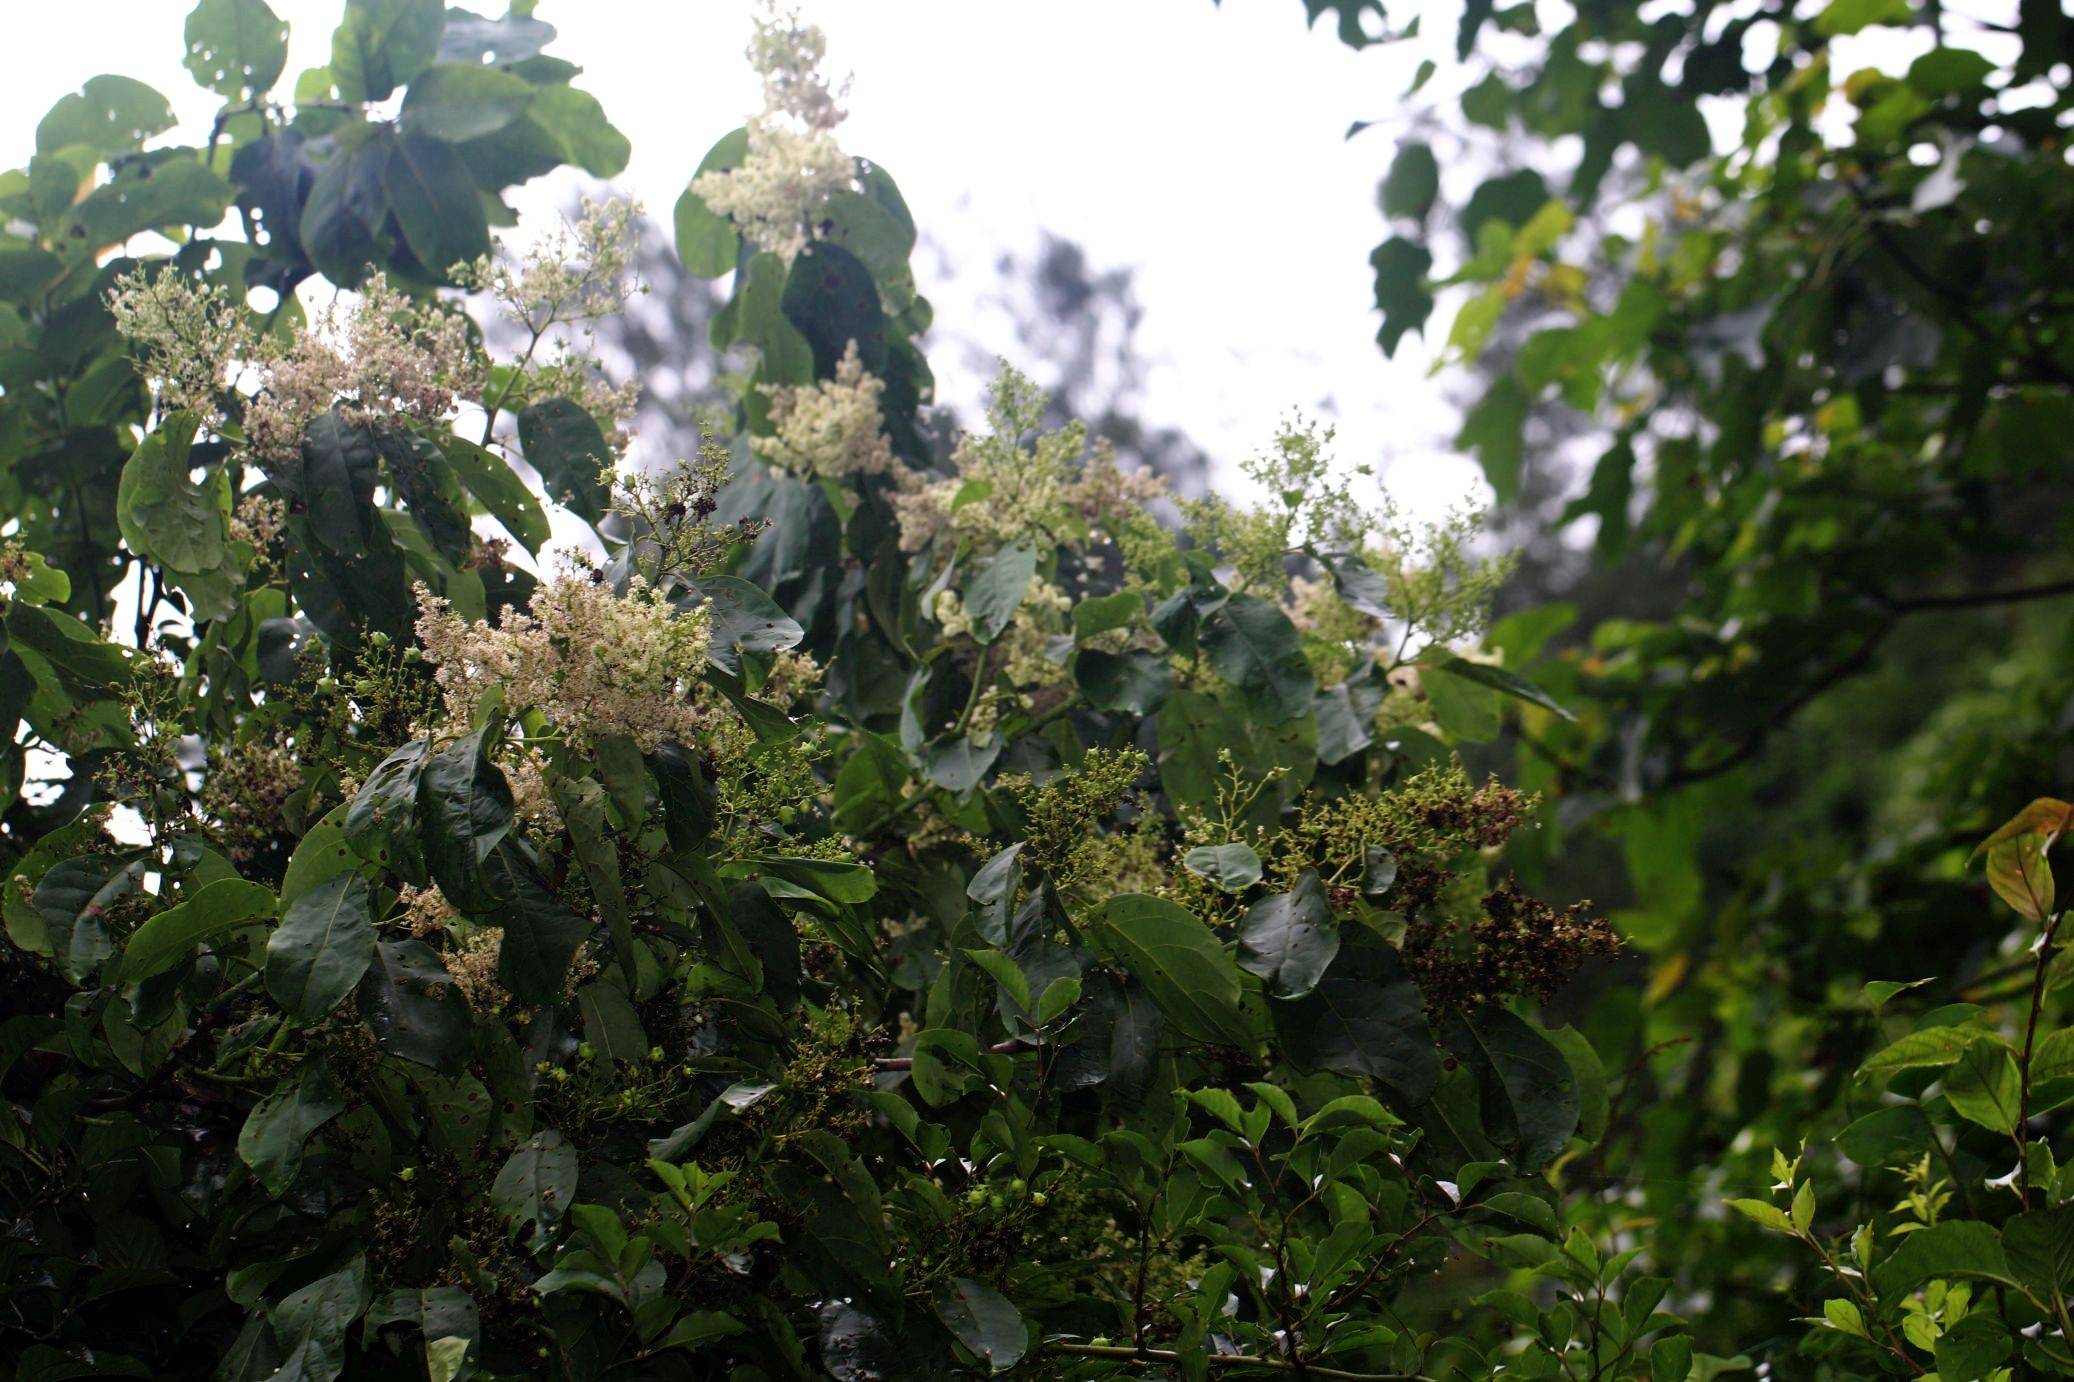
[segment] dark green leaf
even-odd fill
[[[1283,1054],[1300,1067],[1375,1078],[1390,1087],[1408,1104],[1423,1103],[1432,1093],[1440,1073],[1440,1061],[1426,1017],[1424,996],[1406,975],[1395,950],[1374,937],[1347,937],[1331,971],[1302,999],[1270,1005]]]
[[[1195,1039],[1251,1047],[1254,1038],[1239,1011],[1240,979],[1228,953],[1199,919],[1171,902],[1145,895],[1125,895],[1109,899],[1097,913],[1110,947],[1124,965],[1147,989],[1169,1023],[1179,1032]]]
[[[181,903],[149,918],[131,935],[124,949],[122,976],[125,983],[135,983],[175,968],[189,957],[195,946],[227,931],[242,928],[273,915],[276,902],[274,893],[263,885],[236,878],[222,878],[201,887]]]
[[[1010,1369],[1021,1359],[1028,1345],[1028,1329],[1015,1306],[993,1288],[967,1277],[958,1276],[941,1286],[931,1302],[937,1315],[965,1347],[995,1373]]]
[[[594,522],[603,516],[609,499],[600,471],[611,462],[611,453],[596,419],[576,401],[558,396],[533,403],[519,413],[517,421],[524,457],[539,473],[549,497]]]
[[[1265,980],[1272,998],[1299,999],[1313,991],[1339,951],[1340,929],[1317,871],[1305,869],[1290,892],[1256,901],[1246,912],[1240,931],[1239,967]]]
[[[238,1137],[238,1154],[269,1194],[278,1197],[286,1192],[300,1168],[305,1145],[313,1133],[347,1108],[320,1061],[309,1061],[293,1079],[260,1101],[247,1118]]]
[[[376,940],[367,879],[358,873],[341,873],[323,881],[288,906],[282,922],[268,939],[264,981],[269,994],[296,1020],[311,1023],[323,1017],[355,987],[372,960]]]
[[[1475,1073],[1481,1093],[1484,1129],[1500,1146],[1509,1149],[1525,1172],[1537,1169],[1558,1154],[1579,1124],[1580,1099],[1576,1076],[1560,1050],[1545,1035],[1505,1008],[1492,1008],[1469,1015],[1451,1006],[1442,1021],[1441,1035],[1448,1048]]]
[[[1288,616],[1277,606],[1252,595],[1233,595],[1206,627],[1200,639],[1212,668],[1226,681],[1239,689],[1253,711],[1271,725],[1294,719],[1308,712],[1316,684],[1302,651],[1301,638]]]
[[[1171,690],[1172,674],[1164,655],[1137,649],[1116,653],[1087,647],[1076,655],[1073,666],[1075,681],[1089,705],[1098,710],[1141,715],[1155,714]]]
[[[358,992],[359,1012],[385,1051],[450,1074],[462,1070],[469,1056],[470,1013],[457,984],[434,950],[420,940],[380,941]]]
[[[386,200],[413,255],[433,278],[445,282],[453,265],[472,261],[490,251],[489,229],[483,205],[460,155],[449,144],[407,130],[394,141],[382,174]]]
[[[375,102],[387,99],[397,87],[410,82],[434,60],[444,25],[444,12],[439,0],[348,0],[345,14],[332,39],[331,75],[341,98],[351,102]]]

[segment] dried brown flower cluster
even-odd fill
[[[1589,915],[1586,902],[1560,911],[1522,891],[1509,878],[1481,900],[1483,915],[1470,925],[1465,939],[1454,919],[1421,915],[1410,922],[1403,943],[1404,962],[1432,1006],[1478,1008],[1518,997],[1547,998],[1590,960],[1612,957],[1622,944],[1606,919]]]

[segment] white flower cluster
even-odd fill
[[[480,388],[482,364],[470,343],[467,319],[432,304],[419,304],[388,285],[385,276],[376,273],[363,284],[356,302],[343,309],[336,300],[282,347],[260,340],[262,387],[247,407],[243,430],[261,456],[294,455],[310,422],[335,406],[352,422],[380,422],[402,417],[428,421],[445,418],[458,396]]]
[[[599,576],[572,569],[537,587],[528,613],[508,612],[498,627],[453,615],[446,601],[419,587],[417,633],[451,713],[465,722],[486,690],[499,685],[511,710],[537,709],[570,743],[580,747],[607,735],[627,735],[646,753],[669,741],[696,742],[712,712],[694,701],[691,687],[706,666],[711,628],[706,610],[679,611],[637,576],[621,597]]]
[[[335,405],[354,422],[379,421],[402,415],[423,420],[441,419],[452,409],[456,396],[478,388],[483,373],[464,318],[391,289],[382,274],[371,276],[349,308],[335,301],[283,344],[273,336],[254,333],[242,308],[219,285],[197,282],[167,266],[153,276],[140,269],[118,279],[107,303],[123,335],[143,348],[142,368],[166,408],[192,411],[210,428],[222,425],[225,392],[249,365],[257,371],[258,389],[245,405],[244,435],[263,457],[293,456],[309,423]]]
[[[751,446],[758,456],[779,468],[809,477],[889,473],[896,463],[882,425],[880,403],[884,382],[865,370],[853,339],[838,365],[835,379],[797,387],[765,387],[771,401],[770,415],[776,430],[772,437],[752,437]]]
[[[1033,576],[1012,618],[994,646],[998,671],[1021,692],[1061,683],[1067,676],[1066,663],[1053,652],[1052,643],[1067,630],[1072,601],[1069,595],[1040,576]],[[947,590],[937,594],[932,613],[948,639],[970,634],[972,620],[958,593]]]
[[[140,267],[116,279],[106,301],[120,334],[143,349],[142,372],[165,408],[193,412],[210,428],[222,421],[221,396],[240,360],[251,355],[252,343],[242,308],[218,285],[197,281],[167,265],[154,276]]]
[[[739,167],[703,173],[692,182],[691,191],[716,214],[728,217],[747,240],[789,263],[819,230],[813,225],[829,197],[854,185],[854,165],[831,134],[846,115],[818,68],[825,53],[825,37],[817,27],[801,24],[796,13],[773,8],[757,21],[747,56],[764,83],[765,110],[747,121],[747,152]]]
[[[1085,427],[1077,422],[1047,433],[1041,425],[1049,399],[1032,381],[1004,361],[989,394],[989,431],[962,436],[953,454],[955,476],[911,485],[892,498],[904,551],[918,551],[941,531],[972,538],[984,548],[1004,545],[1036,532],[1062,543],[1083,540],[1098,529],[1114,537],[1116,528],[1143,517],[1143,505],[1164,493],[1164,481],[1148,471],[1124,472],[1116,465],[1112,447],[1097,441],[1092,458],[1082,461],[1088,448]]]
[[[647,291],[636,270],[641,206],[637,201],[584,199],[574,221],[565,221],[515,259],[486,255],[449,271],[456,285],[488,295],[506,317],[532,337],[520,366],[498,402],[514,411],[531,399],[561,396],[573,399],[594,415],[624,425],[639,403],[639,384],[611,385],[589,345],[596,321],[620,313],[632,298]],[[625,444],[624,434],[616,427],[610,439],[615,447]],[[539,346],[552,341],[552,358]]]

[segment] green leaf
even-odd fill
[[[1079,651],[1072,666],[1075,680],[1088,704],[1097,710],[1145,716],[1156,712],[1169,694],[1173,676],[1164,655],[1137,649],[1114,653],[1088,647]]]
[[[184,30],[187,53],[184,63],[198,84],[232,100],[267,92],[279,78],[286,63],[288,27],[263,0],[202,0],[187,17]]]
[[[763,654],[795,648],[805,636],[800,624],[784,612],[760,587],[734,576],[712,575],[693,581],[694,588],[703,596],[713,622],[709,658],[728,673],[740,673],[740,653]]]
[[[1300,1000],[1272,1003],[1270,1009],[1283,1054],[1297,1067],[1379,1079],[1409,1104],[1421,1104],[1431,1097],[1440,1075],[1440,1060],[1427,1019],[1425,998],[1405,972],[1397,951],[1374,936],[1354,933],[1343,938],[1342,949],[1329,972]]]
[[[432,438],[453,468],[461,484],[480,501],[514,539],[530,553],[537,554],[552,536],[549,522],[538,501],[520,477],[503,458],[451,432],[439,431]]]
[[[486,212],[463,159],[449,144],[407,130],[394,140],[382,173],[387,202],[412,254],[433,278],[445,282],[453,265],[473,261],[491,250]]]
[[[2074,1205],[2061,1205],[2054,1208],[2031,1211],[2011,1217],[2002,1226],[2001,1243],[2010,1271],[2035,1298],[2046,1303],[2074,1293]]]
[[[608,121],[598,100],[592,94],[567,85],[551,85],[537,93],[528,116],[554,138],[563,159],[596,178],[606,179],[618,177],[626,168],[632,148],[629,139]]]
[[[1456,675],[1451,669],[1421,667],[1418,686],[1425,694],[1435,722],[1454,739],[1474,743],[1486,742],[1495,737],[1500,729],[1499,705],[1495,694],[1486,685]]]
[[[480,729],[427,758],[416,789],[422,843],[428,870],[451,904],[464,912],[486,912],[501,900],[483,876],[486,863],[512,830],[514,819],[513,800],[508,782],[489,754],[499,729],[493,725]]]
[[[49,949],[61,972],[75,980],[84,978],[114,951],[105,920],[115,906],[140,889],[145,868],[144,861],[129,857],[86,856],[59,860],[46,870],[31,895],[31,904],[41,920]]]
[[[1263,876],[1261,860],[1253,847],[1242,843],[1229,843],[1221,845],[1203,845],[1191,849],[1183,856],[1183,864],[1188,871],[1206,879],[1226,892],[1239,893],[1261,881]]]
[[[1374,273],[1374,301],[1384,318],[1376,339],[1386,356],[1392,356],[1405,333],[1421,333],[1436,303],[1425,282],[1433,261],[1427,249],[1401,237],[1393,237],[1373,250],[1369,260]]]
[[[387,868],[406,881],[423,886],[427,876],[418,834],[418,792],[430,751],[429,740],[419,739],[407,743],[384,759],[362,784],[346,811],[341,829],[345,840],[357,856]]]
[[[674,207],[675,243],[679,257],[691,274],[708,279],[734,270],[742,243],[730,220],[713,212],[687,186]],[[706,154],[693,175],[736,168],[748,155],[747,129],[737,129],[722,137]]]
[[[1423,219],[1438,195],[1439,175],[1437,160],[1429,144],[1413,142],[1401,145],[1381,188],[1381,205],[1386,216]]]
[[[285,1083],[258,1103],[247,1118],[238,1136],[238,1154],[269,1194],[278,1198],[290,1188],[300,1167],[306,1142],[317,1130],[346,1109],[346,1102],[333,1084],[321,1061],[306,1061],[292,1083]]]
[[[343,823],[350,808],[341,803],[314,823],[296,846],[283,875],[280,893],[280,905],[285,907],[326,879],[356,867],[357,857],[346,838]]]
[[[140,441],[123,468],[116,496],[116,513],[124,541],[139,555],[164,567],[168,575],[195,601],[198,614],[205,618],[227,618],[236,608],[235,596],[243,581],[229,547],[227,519],[228,489],[219,482],[199,486],[189,478],[189,454],[196,427],[194,415],[176,412]]]
[[[594,523],[604,515],[610,499],[600,473],[611,461],[611,453],[596,419],[577,402],[565,397],[552,397],[529,405],[518,414],[517,424],[525,459],[538,471],[549,497]]]
[[[2014,1343],[2008,1328],[1991,1314],[1979,1310],[1953,1323],[1936,1339],[1933,1352],[1941,1382],[1963,1382],[1990,1377],[2008,1357]]]
[[[2053,1079],[2074,1076],[2074,1028],[2064,1028],[2049,1034],[2039,1041],[2033,1053],[2031,1064],[2031,1074],[2034,1085]]]
[[[887,321],[879,287],[863,263],[848,250],[826,240],[811,241],[796,257],[784,285],[780,309],[810,346],[814,377],[831,378],[853,342],[865,369],[883,375],[888,367]]]
[[[815,379],[815,356],[811,344],[785,311],[785,296],[789,279],[785,264],[774,254],[759,251],[746,263],[746,284],[738,277],[736,297],[712,319],[712,341],[717,349],[744,342],[758,351],[757,381],[765,385],[802,385]]]
[[[1013,1000],[1019,1009],[1026,1011],[1031,1007],[1031,996],[1028,979],[1012,959],[998,950],[979,948],[966,948],[963,952],[968,958],[995,979]]]
[[[1146,895],[1128,894],[1109,899],[1097,912],[1106,939],[1122,963],[1150,992],[1157,1007],[1177,1031],[1192,1038],[1251,1047],[1254,1039],[1239,1010],[1240,979],[1229,955],[1200,920],[1173,903]]]
[[[2047,854],[2054,843],[2074,824],[2074,806],[2056,799],[2040,798],[2032,802],[1975,848],[1973,859],[1986,855],[1986,875],[1993,890],[2018,913],[2034,923],[2042,923],[2054,908],[2054,880]]]
[[[488,1194],[491,1206],[514,1227],[531,1227],[531,1240],[536,1246],[550,1240],[554,1230],[572,1206],[577,1188],[579,1163],[576,1151],[567,1145],[559,1132],[546,1130],[537,1133],[507,1159],[497,1175]]]
[[[1523,1172],[1538,1169],[1559,1154],[1578,1125],[1581,1107],[1576,1078],[1562,1052],[1541,1032],[1505,1008],[1493,1008],[1469,1015],[1451,1006],[1442,1020],[1441,1040],[1477,1075],[1485,1132],[1516,1156]]]
[[[592,1047],[597,1058],[609,1061],[632,1063],[642,1061],[649,1048],[649,1041],[632,1002],[625,991],[608,982],[585,984],[576,994],[586,1042]]]
[[[433,62],[446,18],[440,0],[348,0],[345,14],[332,39],[330,73],[342,100],[353,102],[377,102],[387,99],[397,87],[410,82]]]
[[[1908,0],[1831,0],[1813,20],[1816,32],[1828,38],[1854,34],[1865,28],[1876,25],[1907,25],[1914,21],[1914,11]]]
[[[372,1330],[391,1323],[408,1323],[417,1327],[425,1344],[424,1357],[431,1382],[453,1382],[462,1372],[461,1363],[468,1349],[480,1340],[480,1317],[474,1298],[457,1285],[394,1289],[377,1301],[367,1313],[367,1327]]]
[[[282,922],[269,937],[265,965],[265,988],[290,1016],[301,1022],[314,1022],[329,1012],[356,986],[372,960],[376,938],[367,879],[356,873],[341,873],[321,883],[289,905]]]
[[[1026,595],[1037,568],[1038,554],[1033,544],[1019,543],[1000,550],[964,588],[964,606],[971,619],[971,634],[980,644],[991,644],[1004,632]]]
[[[1271,997],[1297,1000],[1312,992],[1339,951],[1340,929],[1317,871],[1305,869],[1290,892],[1258,900],[1246,912],[1240,931],[1239,967],[1266,981]]]
[[[437,952],[420,940],[378,941],[368,970],[358,989],[358,1009],[384,1051],[449,1074],[460,1072],[470,1056],[470,1012],[453,976],[443,965]]]
[[[2021,1283],[2015,1278],[1995,1228],[1979,1221],[1952,1219],[1906,1235],[1899,1249],[1872,1271],[1871,1281],[1881,1300],[1892,1301],[1920,1287],[1925,1282],[1937,1278],[1982,1280],[2020,1287]]]
[[[370,1297],[364,1256],[355,1253],[345,1268],[315,1281],[290,1294],[272,1312],[271,1325],[275,1339],[289,1352],[274,1377],[283,1382],[329,1382],[344,1371],[347,1331],[367,1307]]]
[[[593,929],[590,920],[572,910],[554,893],[528,849],[517,839],[504,838],[482,865],[482,878],[491,902],[482,917],[504,928],[498,955],[498,978],[505,988],[521,1002],[538,1005],[560,998],[576,954]]]
[[[2014,1133],[2020,1100],[2021,1079],[2014,1057],[1998,1043],[1983,1040],[1967,1047],[1944,1077],[1944,1093],[1956,1112],[1973,1122],[2003,1134]]]
[[[1546,1030],[1544,1034],[1563,1054],[1576,1078],[1579,1097],[1579,1135],[1595,1143],[1604,1135],[1610,1113],[1610,1099],[1606,1072],[1596,1050],[1584,1036],[1572,1026]]]
[[[1201,643],[1211,666],[1221,678],[1239,689],[1251,709],[1271,725],[1301,717],[1309,710],[1316,684],[1303,653],[1300,635],[1281,608],[1255,596],[1236,594],[1213,617],[1201,636]]]
[[[760,872],[773,874],[830,901],[843,904],[856,904],[868,901],[878,892],[878,879],[870,868],[853,862],[767,854],[743,855],[722,872],[732,876],[756,876]]]
[[[1659,1337],[1650,1347],[1647,1358],[1650,1382],[1684,1382],[1690,1376],[1694,1350],[1691,1341],[1683,1336],[1670,1335]]]
[[[1127,627],[1137,621],[1144,612],[1144,599],[1137,591],[1125,590],[1081,601],[1073,606],[1071,616],[1076,640],[1086,640],[1104,632]]]
[[[122,975],[124,983],[135,983],[175,968],[189,957],[195,946],[226,931],[242,928],[274,914],[276,897],[266,886],[237,878],[221,878],[200,888],[184,901],[149,918],[131,936],[124,949]]]
[[[495,133],[525,114],[534,101],[537,88],[522,78],[494,67],[440,63],[428,69],[410,84],[397,120],[402,131],[449,143],[457,143]]]
[[[956,1276],[940,1287],[931,1302],[936,1315],[958,1340],[995,1373],[1009,1370],[1023,1357],[1028,1345],[1028,1329],[1015,1306],[991,1287],[967,1277]]]
[[[1936,1068],[1951,1065],[1974,1043],[1985,1038],[1985,1034],[1976,1029],[1944,1027],[1933,1027],[1905,1034],[1868,1059],[1860,1068],[1861,1075],[1890,1074],[1909,1069]]]
[[[1855,1120],[1836,1135],[1836,1146],[1853,1162],[1868,1169],[1892,1165],[1901,1154],[1926,1144],[1933,1132],[1929,1121],[1918,1104],[1904,1104],[1878,1109]]]
[[[1550,711],[1565,720],[1574,721],[1576,717],[1534,684],[1502,668],[1451,656],[1439,666],[1442,671],[1525,701]]]
[[[1739,1198],[1728,1201],[1729,1205],[1743,1215],[1765,1227],[1783,1233],[1792,1233],[1793,1224],[1786,1212],[1767,1201],[1747,1198]]]
[[[70,146],[82,146],[103,157],[140,149],[146,140],[173,127],[176,117],[166,98],[152,87],[128,77],[103,74],[88,79],[79,92],[63,96],[44,117],[35,131],[35,149],[38,154],[51,154]]]

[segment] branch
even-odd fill
[[[2074,578],[2046,583],[1996,590],[1896,598],[1880,596],[1880,602],[1890,610],[1900,613],[1928,610],[1968,608],[2054,598],[2063,595],[2074,594]]]
[[[1199,1359],[1210,1368],[1255,1368],[1286,1372],[1302,1371],[1310,1377],[1356,1382],[1431,1382],[1424,1374],[1358,1372],[1258,1355],[1224,1355],[1210,1354]],[[1119,1361],[1176,1364],[1183,1362],[1185,1356],[1175,1351],[1149,1348],[1054,1342],[1044,1345],[1051,1352]]]
[[[1768,722],[1746,738],[1726,756],[1700,768],[1683,768],[1671,774],[1664,787],[1673,788],[1711,779],[1733,770],[1754,757],[1763,747],[1773,732],[1807,705],[1838,684],[1864,669],[1893,626],[1889,623],[1880,626],[1851,653],[1831,666],[1774,711]]]
[[[875,1068],[880,1071],[904,1071],[911,1070],[913,1066],[913,1057],[882,1057],[873,1059]],[[1027,1051],[1034,1051],[1040,1048],[1029,1047],[1018,1041],[1005,1041],[985,1048],[988,1054],[1011,1055]]]

